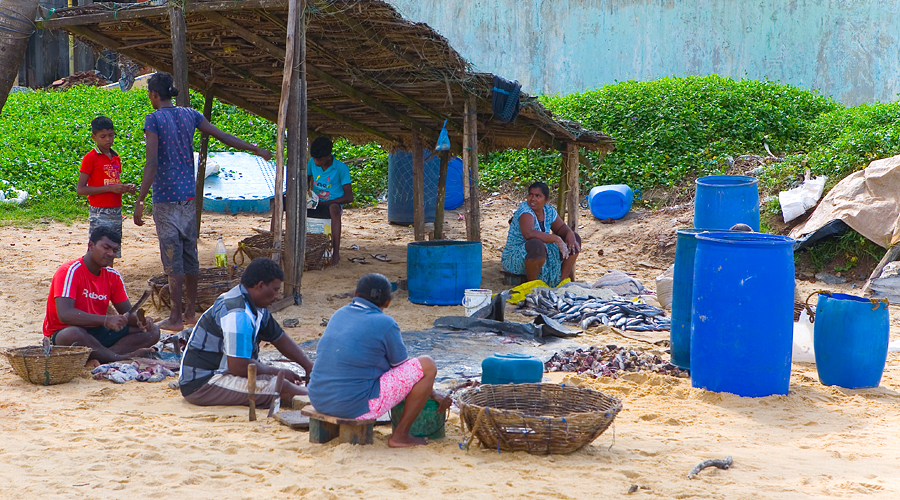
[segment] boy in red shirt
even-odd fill
[[[159,341],[160,331],[150,317],[142,324],[136,314],[129,313],[131,306],[127,296],[121,276],[110,265],[119,246],[119,236],[110,227],[99,227],[91,233],[87,253],[81,258],[64,264],[54,273],[47,301],[43,332],[56,345],[78,345],[92,348],[90,358],[105,363],[146,355],[152,346]],[[108,314],[108,307],[111,302],[118,314]]]
[[[136,193],[135,184],[122,184],[120,180],[121,174],[121,159],[112,148],[115,136],[113,123],[108,117],[99,116],[91,121],[92,139],[97,145],[83,157],[77,188],[77,195],[88,195],[90,233],[100,226],[110,227],[122,237],[122,193]],[[116,258],[122,257],[118,248]]]

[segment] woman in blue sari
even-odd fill
[[[549,196],[549,187],[545,183],[537,182],[529,186],[526,201],[520,204],[511,221],[506,244],[502,254],[502,265],[506,271],[514,274],[525,275],[528,281],[540,279],[553,288],[566,278],[572,278],[577,257],[581,249],[581,237],[567,226],[553,206],[547,204]]]

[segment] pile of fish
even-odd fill
[[[631,350],[613,345],[601,346],[592,346],[588,348],[569,349],[556,353],[545,364],[545,372],[573,372],[590,376],[594,378],[602,376],[617,378],[620,371],[633,372],[650,372],[665,375],[685,378],[690,376],[688,371],[679,368],[657,355],[635,350]]]
[[[540,289],[532,292],[520,303],[518,312],[527,316],[535,316],[542,314],[559,322],[580,324],[582,330],[601,324],[615,327],[621,330],[646,331],[669,330],[671,325],[671,319],[664,317],[666,311],[650,305],[637,303],[628,300],[618,299],[604,301],[596,298],[578,296],[571,292],[565,292],[561,296],[549,289]]]

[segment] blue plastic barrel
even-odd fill
[[[463,299],[466,289],[481,288],[482,272],[482,243],[475,241],[423,241],[409,243],[407,249],[407,279],[409,300],[414,303],[428,305],[459,305]]]
[[[835,293],[830,296],[819,293],[814,326],[814,344],[816,365],[820,382],[825,385],[834,385],[850,389],[876,387],[880,384],[886,361],[889,339],[889,319],[888,304],[842,293]]]
[[[672,319],[670,331],[670,341],[671,363],[685,370],[690,370],[691,315],[694,263],[697,244],[695,235],[709,230],[688,228],[689,229],[677,229],[677,234],[672,299]]]
[[[696,180],[696,193],[694,205],[694,226],[700,228],[729,230],[736,224],[741,223],[749,225],[753,230],[758,232],[760,227],[758,181],[755,177],[743,176],[716,175],[701,177]]]
[[[599,219],[618,219],[625,216],[630,210],[633,200],[633,191],[629,186],[620,184],[618,185],[611,185],[597,186],[591,189],[588,196],[588,203],[592,214]]]
[[[536,383],[542,382],[543,374],[543,363],[536,357],[518,353],[502,354],[497,353],[483,360],[482,365],[482,384]]]
[[[403,150],[389,155],[388,162],[388,221],[397,224],[412,224],[414,220],[412,165],[412,154]],[[461,206],[464,202],[462,170],[462,160],[456,157],[449,159],[444,206],[445,210],[452,210]],[[427,223],[434,222],[440,162],[440,157],[436,155],[424,163],[425,209],[425,218]],[[431,152],[426,149],[423,153],[423,158],[428,158]]]
[[[693,387],[751,397],[761,397],[788,392],[792,350],[794,301],[794,280],[793,239],[777,235],[743,232],[711,232],[696,235],[697,246],[695,256],[692,302],[690,362]]]

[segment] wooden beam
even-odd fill
[[[567,197],[568,225],[572,231],[577,231],[579,215],[579,199],[580,195],[579,186],[579,147],[574,143],[567,143],[566,157],[568,166],[567,171]]]
[[[442,229],[444,222],[444,211],[446,187],[449,159],[450,155],[449,151],[440,151],[440,156],[439,179],[438,177],[437,193],[434,224],[434,240],[439,240],[443,239]]]
[[[565,202],[568,183],[568,164],[566,154],[561,154],[560,175],[558,186],[556,207],[560,218],[565,220],[566,214],[566,206]]]
[[[286,176],[287,190],[287,228],[285,240],[285,296],[293,295],[295,304],[301,304],[301,286],[306,246],[307,136],[307,124],[306,43],[306,19],[303,15],[306,4],[306,0],[291,0],[289,15],[289,28],[293,33],[293,66],[291,70],[290,89],[286,126],[288,131],[287,170]]]
[[[152,6],[148,5],[91,14],[52,18],[42,21],[36,21],[37,29],[51,29],[66,28],[70,26],[80,26],[111,22],[117,22],[134,19],[156,17],[164,17],[168,15],[168,5]],[[186,2],[184,9],[192,13],[200,13],[208,11],[237,11],[258,9],[273,10],[284,10],[288,5],[288,0],[244,0],[240,1],[227,0],[223,1],[211,2],[204,1]]]
[[[413,198],[414,220],[414,235],[415,241],[423,241],[425,237],[424,191],[424,161],[422,141],[419,135],[415,131],[412,135],[412,149],[411,153],[412,159]]]
[[[172,52],[172,61],[174,86],[181,92],[176,97],[176,104],[181,107],[190,107],[190,97],[188,79],[187,54],[187,32],[186,23],[183,10],[174,0],[169,0],[169,11]]]
[[[197,224],[197,233],[199,238],[203,203],[204,189],[208,154],[209,134],[201,132],[200,141],[200,146],[196,184],[195,200]],[[205,93],[203,116],[211,122],[211,114],[214,100],[212,87],[210,86]]]
[[[480,221],[479,180],[478,151],[477,118],[477,102],[475,94],[468,94],[465,103],[465,118],[467,145],[463,155],[469,159],[463,173],[469,177],[469,211],[467,219],[467,239],[471,241],[481,241]]]

